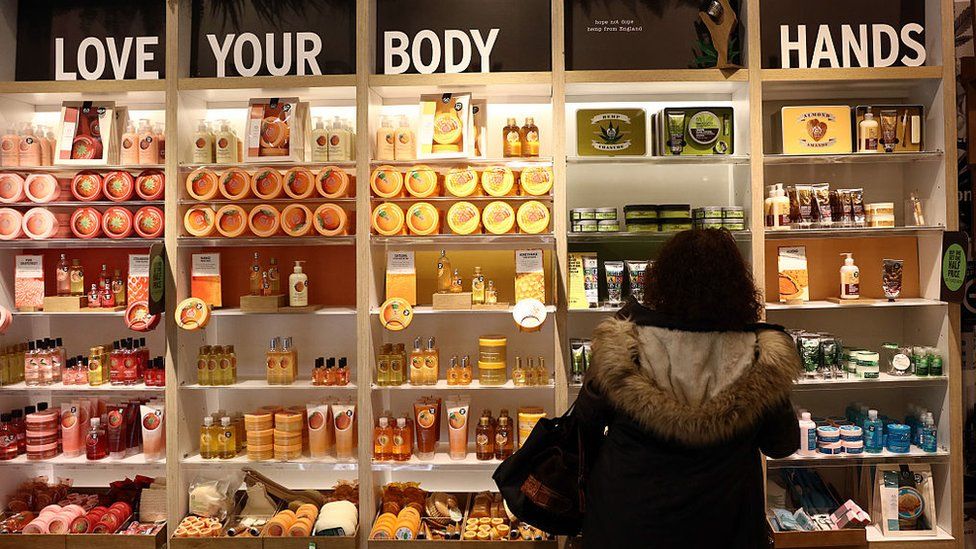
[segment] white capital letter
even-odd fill
[[[892,26],[885,24],[872,24],[873,38],[873,66],[878,67],[883,67],[890,66],[897,60],[899,52],[899,41],[898,34]],[[886,57],[883,53],[882,35],[887,35],[890,46],[890,51]]]
[[[445,41],[444,45],[445,61],[445,73],[460,73],[465,71],[470,64],[471,58],[471,44],[470,40],[465,32],[454,29],[449,29],[444,32]],[[457,41],[461,47],[461,58],[459,62],[455,63],[454,54],[454,42]]]
[[[441,52],[441,45],[437,36],[433,31],[424,29],[416,34],[411,50],[411,55],[419,73],[424,74],[430,74],[434,73],[440,64]],[[430,62],[425,64],[421,58],[422,52],[422,45],[425,40],[429,41],[431,46],[431,58]]]
[[[55,41],[56,51],[55,60],[56,80],[77,80],[76,72],[66,72],[64,69],[64,38],[56,38]]]
[[[132,37],[124,37],[121,55],[116,48],[116,41],[114,37],[108,37],[106,40],[108,48],[109,59],[113,72],[115,80],[120,80],[125,78],[125,72],[132,43]]]
[[[226,35],[222,44],[218,44],[215,34],[208,34],[207,38],[213,52],[216,66],[216,77],[223,78],[226,74],[226,61],[234,39],[235,34]]]
[[[262,53],[260,41],[254,33],[242,33],[235,43],[234,48],[234,61],[237,71],[241,76],[246,77],[254,76],[259,72],[262,60]],[[245,42],[251,45],[253,54],[251,67],[244,67],[243,60],[243,49]]]
[[[830,68],[838,68],[838,61],[835,49],[832,40],[832,36],[828,25],[820,25],[819,28],[810,65],[813,68],[819,68],[821,60],[827,60]]]
[[[907,48],[916,52],[916,58],[910,58],[906,55],[901,58],[902,63],[907,66],[920,66],[925,63],[926,55],[925,46],[910,35],[914,32],[920,35],[925,30],[919,23],[909,23],[902,28],[901,35],[901,40]]]
[[[80,42],[77,54],[78,71],[85,80],[96,80],[100,78],[105,68],[105,52],[101,41],[94,37],[87,37]],[[87,64],[87,50],[91,47],[95,47],[96,59],[95,70],[89,70]]]
[[[409,69],[410,61],[407,51],[409,43],[409,38],[405,33],[398,31],[384,31],[384,74],[403,74]],[[394,58],[398,59],[400,63],[394,63]]]
[[[136,37],[136,79],[159,79],[159,72],[155,70],[151,71],[146,70],[146,65],[154,60],[154,52],[147,49],[147,46],[157,46],[159,41],[158,36],[147,36],[143,37]]]
[[[851,53],[856,58],[859,67],[869,67],[868,50],[867,25],[861,23],[858,27],[858,36],[855,37],[853,29],[850,25],[842,25],[842,67],[851,67]]]
[[[291,39],[292,34],[286,31],[283,35],[283,50],[281,66],[275,66],[274,43],[274,33],[266,33],[265,49],[268,71],[273,76],[281,76],[285,75],[289,72],[291,65],[292,48]]]
[[[317,56],[322,52],[322,43],[321,38],[317,33],[311,32],[296,32],[297,49],[296,60],[298,66],[297,71],[298,75],[306,75],[305,69],[307,64],[311,75],[321,75],[321,70],[317,61]],[[307,47],[310,43],[311,47]]]
[[[481,72],[486,73],[490,72],[490,56],[500,31],[498,28],[491,28],[486,41],[481,35],[480,30],[472,28],[471,33],[475,44],[475,48],[478,50],[481,61]]]
[[[797,41],[791,41],[789,37],[789,25],[780,25],[781,59],[781,68],[791,68],[790,51],[796,51],[798,55],[798,68],[807,68],[806,45],[806,25],[797,25]]]

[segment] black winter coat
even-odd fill
[[[630,304],[614,319],[605,321],[594,333],[592,362],[574,412],[583,420],[589,467],[583,535],[584,549],[627,549],[641,547],[695,549],[748,549],[769,547],[765,516],[761,453],[774,458],[789,456],[799,448],[799,427],[788,397],[794,380],[800,371],[800,361],[791,338],[778,328],[762,324],[741,332],[709,332],[707,327],[681,325],[640,305]]]

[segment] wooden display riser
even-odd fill
[[[172,538],[169,545],[173,549],[356,549],[358,538],[353,536],[339,537],[317,536],[313,537],[250,538]]]
[[[779,532],[771,530],[775,549],[853,548],[868,548],[865,528],[860,529],[847,529],[831,531],[809,532]]]
[[[146,536],[111,534],[72,534],[66,535],[44,534],[16,534],[0,536],[0,548],[14,547],[36,549],[118,549],[121,545],[127,549],[159,549],[166,544],[167,530],[165,526],[154,536]]]

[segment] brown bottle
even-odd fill
[[[527,117],[525,124],[520,130],[521,148],[521,155],[524,157],[538,157],[540,152],[540,139],[538,127],[535,125],[533,117]]]
[[[495,444],[494,453],[496,458],[502,460],[510,456],[514,453],[514,434],[511,419],[508,415],[507,409],[501,409],[495,432]]]
[[[493,459],[495,452],[495,430],[490,410],[485,410],[478,423],[475,440],[476,444],[476,459],[484,461]]]
[[[506,158],[522,156],[522,149],[521,134],[515,118],[508,118],[507,125],[502,129],[503,133],[503,154]]]

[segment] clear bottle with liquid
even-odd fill
[[[409,380],[410,384],[415,386],[426,385],[425,370],[424,371],[425,353],[422,344],[422,337],[416,337],[414,341],[414,346],[409,358]]]
[[[215,431],[212,417],[208,416],[203,418],[203,422],[200,431],[200,454],[202,459],[212,459],[218,456],[214,456],[214,441],[213,436]]]
[[[473,378],[473,370],[469,355],[464,355],[461,360],[460,375],[459,385],[471,385]]]
[[[120,269],[115,269],[111,284],[111,288],[114,298],[116,306],[120,306],[122,307],[126,306],[126,281],[122,278]]]
[[[436,346],[434,336],[427,339],[427,345],[424,351],[423,378],[425,385],[436,385],[439,377],[439,351]]]
[[[534,121],[534,117],[527,117],[524,126],[520,129],[521,149],[521,155],[524,157],[538,157],[540,153],[540,139],[539,130]]]
[[[269,347],[266,352],[266,380],[269,385],[278,385],[282,384],[280,374],[281,370],[280,365],[280,356],[279,347],[282,340],[278,337],[274,337],[270,339]]]
[[[261,295],[262,285],[262,270],[259,258],[259,255],[256,251],[253,255],[253,259],[249,269],[249,287],[250,295]]]
[[[406,356],[404,344],[396,344],[390,357],[390,385],[395,386],[399,386],[403,384],[405,380],[405,368]]]
[[[539,355],[536,373],[536,385],[547,385],[549,382],[550,376],[545,364],[545,358]]]
[[[210,355],[212,351],[212,347],[209,345],[204,345],[199,348],[197,359],[197,384],[201,386],[209,386],[214,384],[208,367]]]
[[[437,293],[447,293],[451,291],[452,279],[452,268],[450,260],[446,255],[446,251],[442,249],[440,255],[437,261]]]
[[[460,274],[458,269],[454,269],[451,279],[450,293],[463,293],[463,280]]]
[[[449,362],[449,366],[447,374],[447,384],[450,386],[460,385],[461,370],[457,356],[452,356]]]
[[[221,432],[220,459],[231,459],[237,456],[237,437],[236,428],[232,425],[230,416],[225,416],[221,418]]]
[[[493,280],[489,280],[485,292],[485,303],[489,305],[497,304],[497,290],[495,287]]]
[[[522,360],[521,356],[516,356],[515,361],[515,365],[512,372],[512,379],[515,386],[526,386],[526,373],[522,365]]]
[[[278,295],[280,292],[280,272],[276,258],[272,257],[270,260],[269,268],[267,274],[271,295]]]
[[[506,126],[502,128],[503,138],[503,156],[506,158],[514,158],[522,156],[522,147],[520,130],[515,118],[508,118]]]
[[[80,259],[73,259],[69,269],[70,291],[70,295],[75,296],[81,296],[85,294],[85,283],[84,270],[80,262]]]
[[[56,266],[56,291],[58,296],[71,296],[70,267],[66,258],[66,254],[60,254],[60,258]]]
[[[392,353],[392,344],[383,344],[376,356],[376,362],[375,383],[379,386],[387,386],[391,385],[390,380],[390,356]]]
[[[485,304],[486,300],[485,279],[480,266],[476,266],[472,275],[471,283],[472,303],[475,304]]]

